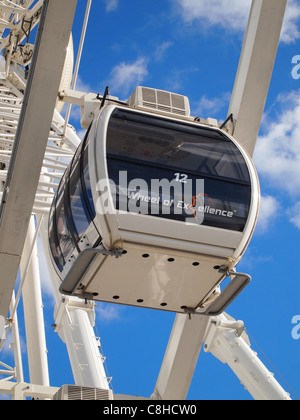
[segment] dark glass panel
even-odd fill
[[[229,138],[218,131],[189,124],[136,113],[131,111],[118,109],[113,113],[108,128],[107,141],[109,178],[113,181],[115,206],[120,210],[185,221],[237,231],[243,231],[248,217],[251,200],[251,188],[249,171],[241,152]],[[199,181],[204,179],[204,185]]]

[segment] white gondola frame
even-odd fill
[[[112,114],[119,105],[107,105],[102,109],[91,128],[89,143],[89,166],[91,186],[96,213],[100,211],[101,217],[96,216],[94,222],[102,237],[102,245],[105,250],[122,249],[131,252],[131,259],[129,263],[127,254],[123,259],[127,258],[126,262],[117,261],[109,256],[100,254],[89,269],[81,284],[87,294],[103,301],[161,309],[170,310],[176,312],[184,312],[185,306],[196,307],[206,301],[215,292],[226,276],[216,271],[216,267],[225,266],[230,270],[236,267],[247,247],[253,234],[258,216],[260,196],[260,191],[258,178],[255,168],[249,155],[232,137],[225,133],[242,154],[247,164],[251,181],[251,201],[248,219],[244,231],[240,232],[205,226],[197,226],[168,219],[162,219],[148,215],[124,213],[116,211],[109,182],[106,183],[106,192],[103,196],[99,187],[99,181],[109,179],[109,174],[107,160],[107,135],[108,125]],[[172,276],[172,296],[170,305],[170,297],[161,292],[157,293],[160,297],[153,300],[154,291],[153,280],[146,279],[149,271],[156,265],[160,264],[164,255],[163,271],[165,276]],[[199,261],[204,271],[197,273],[206,284],[201,290],[202,295],[197,298],[190,299],[189,305],[182,304],[187,300],[187,294],[182,300],[176,291],[190,288],[190,296],[200,291],[196,278],[190,284],[184,276],[184,270],[189,270],[193,261]],[[177,261],[179,268],[184,267],[179,274],[167,263],[171,257]],[[134,264],[146,253],[153,255],[152,266],[150,261]],[[195,122],[190,118],[179,119],[197,127],[207,128],[207,126]],[[135,273],[130,275],[130,281],[124,269],[135,264]],[[141,109],[134,109],[130,108],[132,112],[149,116],[154,114]],[[137,288],[144,289],[147,299],[138,299]],[[178,121],[176,117],[160,114],[161,118]],[[116,283],[123,286],[118,290],[111,285]],[[121,294],[129,294],[126,298],[119,300]],[[140,286],[140,279],[144,277],[144,286]],[[220,131],[220,129],[209,127],[213,130]],[[156,271],[153,277],[159,277]],[[200,236],[206,240],[199,241]],[[169,305],[164,305],[167,300]]]
[[[229,268],[233,268],[241,259],[254,232],[259,213],[260,199],[260,189],[258,175],[250,156],[233,137],[226,133],[225,134],[240,151],[247,165],[249,171],[251,183],[251,201],[248,219],[243,232],[237,232],[206,226],[200,226],[205,240],[198,242],[199,235],[193,224],[181,223],[171,220],[162,220],[148,215],[126,214],[115,210],[112,191],[108,182],[109,193],[105,195],[106,203],[102,200],[98,185],[99,180],[109,179],[106,152],[107,129],[111,115],[118,106],[114,105],[108,105],[101,111],[91,129],[89,149],[89,167],[93,198],[94,202],[105,216],[105,225],[96,218],[95,223],[103,238],[103,244],[106,249],[111,249],[115,247],[124,247],[123,240],[130,242],[135,234],[139,241],[144,244],[149,244],[149,235],[155,246],[182,250],[182,241],[186,242],[184,249],[189,252],[199,252],[223,257],[228,259]],[[182,119],[190,124],[199,127],[207,128],[207,126],[186,119]],[[150,116],[154,114],[140,109],[136,113]],[[155,238],[152,232],[160,232],[160,238],[165,237],[165,241]],[[170,120],[179,121],[175,117],[163,115],[159,117]],[[201,242],[206,244],[207,250],[201,248]],[[210,130],[221,131],[217,128],[209,127]],[[228,249],[234,249],[233,254],[228,253]],[[176,239],[180,237],[181,246]],[[103,138],[101,142],[95,139]],[[136,111],[131,108],[131,112]],[[217,246],[218,241],[221,245]],[[200,249],[196,250],[199,245]]]

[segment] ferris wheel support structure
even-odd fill
[[[26,338],[28,358],[30,378],[30,382],[39,385],[50,386],[46,341],[44,323],[43,305],[41,291],[41,286],[37,246],[35,238],[35,217],[33,214],[30,220],[27,237],[25,243],[20,266],[21,274],[21,278],[24,283],[22,290],[26,332]]]
[[[24,244],[38,184],[52,120],[66,55],[66,50],[68,45],[77,3],[77,0],[45,0],[39,26],[34,55],[31,66],[13,149],[0,209],[0,263],[2,270],[2,274],[0,278],[0,315],[6,318],[16,280]]]
[[[247,29],[229,109],[228,116],[232,115],[234,125],[232,135],[241,143],[251,156],[255,147],[267,98],[280,38],[285,13],[287,4],[287,0],[253,0]]]

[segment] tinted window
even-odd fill
[[[112,115],[108,128],[107,142],[109,177],[116,184],[115,204],[117,209],[179,220],[195,222],[195,219],[204,225],[239,231],[243,231],[249,212],[251,197],[250,176],[247,166],[241,153],[228,137],[217,131],[183,123],[166,120],[158,117],[146,116],[125,110],[116,110]],[[197,182],[204,179],[204,190],[199,190]],[[162,180],[169,181],[169,186],[166,190],[168,182],[164,184]]]
[[[82,169],[82,183],[83,193],[88,212],[91,219],[92,220],[94,220],[96,213],[93,198],[90,179],[90,174],[88,160],[89,143],[87,142],[86,142],[83,155],[82,164],[83,168]]]
[[[109,155],[116,155],[120,158],[124,158],[141,163],[146,163],[194,174],[243,182],[250,184],[250,178],[247,166],[241,153],[226,135],[215,130],[185,123],[172,121],[153,116],[147,116],[131,112],[127,110],[115,110],[109,123],[107,148]]]
[[[89,173],[88,160],[88,149],[89,139],[88,132],[85,139],[79,147],[69,167],[65,173],[55,196],[49,219],[49,234],[50,246],[53,257],[60,271],[62,271],[67,260],[75,249],[80,250],[78,245],[83,236],[92,223],[95,217],[95,211],[92,196]]]
[[[50,212],[49,221],[49,235],[50,247],[54,260],[60,271],[62,271],[65,264],[65,259],[64,255],[67,251],[68,247],[70,244],[71,236],[65,221],[64,203],[65,181],[67,176],[68,170],[67,170],[64,175],[61,181],[58,189],[53,201],[52,207]]]
[[[69,187],[69,191],[70,215],[74,224],[74,230],[79,241],[82,236],[88,228],[91,222],[90,216],[87,210],[82,188],[81,177],[81,169],[80,158],[75,161],[73,166],[72,171],[70,175]]]

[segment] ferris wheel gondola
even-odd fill
[[[187,98],[178,95],[139,87],[127,105],[107,103],[92,124],[64,176],[57,191],[50,214],[49,231],[50,247],[54,264],[62,280],[61,292],[85,298],[176,312],[186,312],[187,308],[200,308],[214,293],[226,276],[224,272],[233,269],[242,257],[253,233],[258,214],[259,202],[259,184],[256,172],[250,157],[232,137],[218,127],[210,127],[190,117]],[[145,97],[152,95],[152,102],[138,103],[136,92]]]

